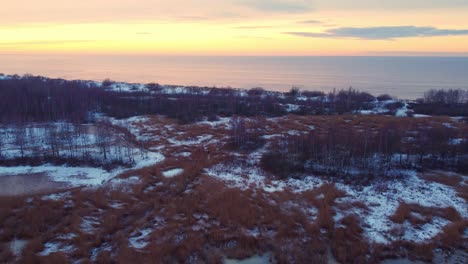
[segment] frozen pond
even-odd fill
[[[36,174],[22,174],[14,175],[0,176],[0,196],[14,196],[18,195],[31,194],[41,192],[53,191],[67,187],[65,183],[57,182],[54,181],[44,173],[38,173]]]

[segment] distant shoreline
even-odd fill
[[[72,56],[55,54],[47,55],[3,56],[0,71],[10,74],[20,73],[28,73],[56,78],[86,80],[101,80],[107,77],[116,80],[132,83],[144,83],[157,82],[165,84],[177,84],[183,86],[214,87],[235,87],[245,89],[256,87],[262,87],[267,90],[286,92],[292,87],[298,87],[302,90],[318,90],[326,92],[351,87],[377,95],[387,93],[406,99],[417,99],[428,89],[468,89],[468,77],[465,71],[468,66],[468,57],[419,57],[355,56],[340,57],[310,56],[155,56],[129,55],[94,55]]]
[[[76,93],[80,96],[99,98],[112,97],[100,107],[110,107],[110,111],[126,112],[124,116],[133,115],[130,111],[136,111],[143,115],[157,113],[170,116],[174,112],[178,112],[184,104],[192,105],[196,113],[190,113],[193,109],[186,113],[180,114],[186,122],[191,122],[207,116],[218,115],[252,115],[281,116],[287,114],[312,115],[328,115],[345,114],[411,116],[446,115],[454,117],[463,116],[468,116],[468,90],[456,89],[432,89],[425,92],[420,99],[415,100],[407,99],[400,99],[388,94],[381,94],[377,95],[351,88],[336,90],[332,92],[302,90],[296,86],[285,92],[267,90],[260,87],[248,89],[225,87],[221,88],[204,86],[162,85],[155,83],[138,83],[118,82],[108,79],[101,81],[53,79],[41,76],[25,75],[8,75],[0,74],[0,80],[8,81],[4,92],[13,96],[43,96],[42,100],[50,100],[55,96],[62,99],[63,88],[74,88],[66,93]],[[157,101],[163,107],[145,107],[144,104],[153,104]],[[23,94],[18,94],[17,87],[28,87]],[[116,106],[121,103],[130,104],[127,109],[123,106]],[[44,111],[41,107],[36,111]],[[82,119],[86,115],[83,111]],[[49,87],[46,91],[44,86]],[[206,106],[215,107],[210,109]]]

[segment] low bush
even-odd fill
[[[393,97],[387,94],[383,94],[376,97],[377,100],[382,102],[383,101],[388,101],[393,100]]]
[[[268,152],[263,155],[261,159],[260,165],[264,170],[273,174],[277,176],[281,179],[285,179],[295,175],[296,174],[305,172],[304,163],[302,159],[298,157],[291,155],[287,156],[280,153]]]
[[[108,87],[114,84],[115,82],[108,78],[106,79],[102,82],[102,86],[104,87]]]
[[[301,91],[301,95],[309,98],[320,97],[324,97],[325,95],[326,94],[322,91]]]

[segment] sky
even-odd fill
[[[140,54],[163,55],[279,55],[283,56],[324,55],[342,56],[355,55],[468,56],[468,0],[248,0],[172,0],[168,1],[158,0],[22,0],[8,1],[4,0],[0,12],[0,54]]]

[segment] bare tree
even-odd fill
[[[45,140],[46,144],[47,145],[52,156],[57,157],[59,157],[60,153],[59,146],[58,134],[55,126],[53,125],[48,125],[46,128],[46,136]]]
[[[103,156],[104,160],[108,159],[109,150],[110,146],[110,141],[111,135],[109,131],[109,126],[103,123],[102,124],[98,124],[96,134],[96,143],[99,148],[101,153]]]
[[[0,160],[3,159],[3,147],[5,143],[4,144],[4,139],[5,135],[3,134],[5,134],[1,128],[0,131]]]
[[[245,140],[247,132],[245,122],[243,118],[235,117],[230,120],[231,132],[231,142],[233,146],[242,146]]]
[[[21,159],[22,158],[25,156],[25,148],[27,143],[26,134],[26,128],[24,124],[19,124],[16,128],[14,140],[15,145],[19,147]]]

